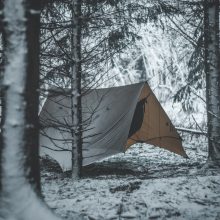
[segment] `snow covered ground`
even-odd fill
[[[162,149],[147,145],[138,145],[133,147],[124,154],[119,154],[84,169],[84,176],[81,180],[74,182],[70,178],[68,173],[62,173],[59,167],[46,160],[42,160],[42,188],[47,204],[59,215],[65,218],[71,219],[76,213],[81,213],[86,219],[103,220],[117,219],[121,220],[132,219],[198,219],[202,220],[211,219],[220,220],[220,172],[214,169],[204,169],[204,165],[207,157],[207,142],[205,138],[201,136],[195,136],[184,135],[184,146],[190,158],[188,160]]]

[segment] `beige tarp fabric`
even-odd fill
[[[168,117],[160,105],[150,88],[146,83],[140,83],[127,86],[93,90],[82,96],[83,140],[83,166],[87,165],[111,155],[124,151],[133,144],[139,142],[144,142],[164,148],[186,157],[186,155],[181,143],[181,139]],[[40,138],[40,143],[41,147],[40,151],[41,155],[48,155],[57,160],[61,166],[63,170],[71,170],[71,141],[70,128],[71,122],[70,107],[70,97],[58,93],[55,95],[49,95],[40,113],[40,118],[42,126]]]
[[[132,145],[138,142],[146,143],[161,147],[184,157],[188,157],[187,156],[182,146],[181,138],[173,125],[171,121],[165,112],[157,99],[147,83],[145,83],[142,90],[140,95],[139,100],[145,99],[144,114],[143,121],[140,129],[128,139],[126,147],[128,148]]]

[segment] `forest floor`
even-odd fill
[[[220,219],[220,171],[217,169],[207,169],[205,165],[207,157],[207,142],[205,138],[201,136],[193,136],[185,135],[183,138],[186,151],[190,159],[185,159],[162,149],[147,145],[137,145],[133,147],[124,154],[119,154],[84,169],[84,174],[83,178],[77,181],[73,181],[70,177],[69,173],[63,173],[59,166],[47,159],[42,160],[42,188],[45,200],[50,207],[59,215],[68,219],[72,219],[77,213],[89,220],[123,220],[136,219],[140,220],[155,219],[193,219],[197,220]]]

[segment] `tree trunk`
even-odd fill
[[[71,109],[72,123],[71,127],[72,141],[72,178],[77,179],[81,176],[82,158],[82,123],[81,100],[81,20],[81,0],[72,0],[72,16],[71,39],[71,76]]]
[[[40,24],[40,0],[32,0],[31,3],[32,4],[29,13],[27,13],[27,29],[26,33],[27,39],[27,47],[28,51],[27,62],[27,76],[25,88],[26,111],[25,115],[27,123],[25,136],[26,138],[26,147],[28,154],[27,163],[27,167],[31,168],[29,174],[29,179],[31,183],[39,194],[41,190],[40,176],[39,153],[39,121],[38,117],[39,101],[39,46]]]
[[[4,64],[4,50],[5,46],[4,42],[5,42],[4,38],[3,27],[3,8],[3,0],[0,0],[0,31],[1,37],[0,41],[1,45],[1,55],[0,72],[0,82],[3,82],[2,81],[3,77],[3,73],[4,69],[3,70]],[[1,83],[0,84],[0,165],[1,163],[1,156],[3,143],[2,142],[2,134],[3,116],[3,108],[4,104],[3,97],[3,92],[2,83]],[[0,167],[0,178],[1,176],[1,165]],[[1,191],[1,182],[0,180],[0,193]]]
[[[25,15],[27,20],[26,25],[26,32],[25,32],[27,48],[27,55],[26,59],[27,63],[27,77],[25,85],[25,91],[24,91],[26,103],[26,111],[25,115],[27,124],[25,132],[27,133],[25,142],[26,148],[27,153],[28,151],[28,157],[26,161],[28,169],[29,180],[34,186],[36,191],[40,194],[40,173],[38,153],[38,116],[39,96],[38,98],[39,68],[39,57],[38,59],[39,51],[39,43],[40,11],[40,5],[39,1],[30,1],[31,8]],[[2,40],[3,48],[6,49],[10,33],[6,30],[2,30]],[[1,107],[3,110],[4,104],[4,88],[1,88]],[[7,56],[3,56],[3,67],[10,61],[7,61]],[[1,1],[1,9],[3,6],[3,1]],[[2,68],[1,75],[3,74],[4,68]],[[1,120],[1,126],[5,123]],[[3,114],[6,111],[2,110]],[[4,26],[2,22],[2,27]]]
[[[57,219],[38,197],[36,191],[38,183],[33,183],[38,180],[32,176],[33,170],[33,164],[30,163],[28,157],[36,153],[36,149],[34,149],[34,153],[30,153],[32,145],[27,147],[30,142],[28,135],[32,135],[33,141],[37,141],[35,147],[37,147],[38,140],[37,133],[38,130],[36,121],[33,123],[31,119],[27,116],[28,108],[37,112],[37,106],[30,108],[30,94],[36,95],[36,89],[34,84],[31,91],[31,86],[26,84],[34,82],[30,79],[31,75],[38,82],[39,73],[38,70],[38,54],[39,36],[28,36],[32,27],[39,29],[38,23],[40,14],[39,7],[39,0],[8,0],[4,2],[3,15],[4,13],[4,27],[7,44],[5,51],[6,60],[3,77],[4,99],[5,104],[4,109],[4,119],[2,129],[2,138],[1,171],[2,169],[1,178],[2,188],[0,204],[0,218],[9,220],[44,220]],[[30,69],[30,64],[34,65],[33,68],[37,68],[36,70]],[[36,100],[33,100],[34,105],[36,105]],[[35,34],[40,33],[33,30]],[[32,38],[32,43],[28,42]],[[37,120],[37,116],[35,116],[34,120]],[[35,48],[30,48],[31,45]],[[36,157],[39,155],[33,155]]]
[[[204,27],[205,39],[204,37],[205,43],[205,62],[206,84],[206,100],[207,104],[208,138],[208,149],[209,147],[208,153],[209,153],[208,157],[209,161],[219,164],[220,160],[220,78],[219,41],[219,0],[206,0],[204,3]]]

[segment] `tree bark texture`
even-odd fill
[[[27,77],[25,87],[26,113],[25,114],[27,124],[25,132],[26,132],[25,136],[26,140],[26,147],[28,154],[27,163],[27,167],[31,168],[29,172],[29,179],[32,185],[34,185],[39,194],[41,190],[40,176],[39,153],[39,121],[38,117],[39,101],[39,46],[40,24],[40,12],[41,6],[39,0],[32,0],[27,2],[28,6],[27,4],[28,9],[26,14],[27,26],[26,34],[27,42],[27,54],[28,52],[27,61]]]
[[[36,141],[36,148],[38,142],[37,134],[38,130],[36,121],[33,124],[27,115],[29,108],[33,110],[34,106],[30,107],[30,99],[31,94],[35,94],[33,98],[36,96],[35,85],[30,90],[30,85],[26,85],[33,82],[30,75],[38,82],[38,78],[39,74],[37,65],[38,61],[38,44],[39,46],[38,36],[32,36],[32,42],[30,42],[30,30],[34,31],[33,35],[37,33],[31,28],[40,28],[36,26],[39,20],[40,12],[38,9],[39,0],[7,0],[4,3],[3,15],[4,13],[4,28],[7,45],[5,51],[6,61],[4,69],[3,85],[4,91],[4,119],[2,129],[1,177],[2,189],[0,199],[0,219],[11,220],[44,220],[57,219],[40,199],[36,192],[39,192],[38,184],[33,181],[38,181],[37,178],[31,176],[33,172],[33,164],[29,162],[28,158],[32,149],[31,145],[29,146],[30,141],[28,135],[32,135],[33,141]],[[35,106],[37,100],[32,100]],[[37,112],[37,105],[34,111]],[[35,71],[31,68],[37,68]],[[37,120],[36,115],[34,120]],[[29,133],[28,129],[32,130]],[[30,93],[26,95],[27,91]],[[38,74],[35,76],[32,74]]]
[[[4,49],[4,45],[5,39],[4,41],[3,26],[3,0],[0,0],[0,34],[1,39],[0,39],[2,47],[1,55],[0,72],[0,165],[1,163],[1,156],[3,143],[2,142],[2,134],[3,116],[3,108],[4,104],[3,97],[3,89],[2,84],[3,74],[4,68],[3,70],[4,64],[4,55],[3,51]],[[2,188],[1,185],[1,180],[0,182],[0,193]],[[0,167],[0,178],[1,176],[1,165]]]
[[[72,123],[71,127],[72,141],[72,178],[75,179],[79,178],[81,174],[82,160],[82,121],[81,98],[81,0],[72,0],[72,10],[71,45],[71,75],[70,73],[71,81],[71,109]]]
[[[206,84],[206,96],[207,108],[208,144],[208,155],[209,161],[220,163],[220,77],[219,42],[219,0],[205,0],[204,5],[204,25],[205,57],[205,62]]]
[[[28,171],[28,178],[30,182],[34,185],[36,191],[40,194],[40,173],[38,153],[38,131],[39,127],[38,122],[38,113],[39,99],[38,94],[39,72],[39,45],[40,19],[40,1],[34,0],[30,0],[32,1],[23,2],[24,7],[26,7],[25,12],[24,22],[25,28],[23,28],[23,32],[25,40],[26,53],[25,60],[26,64],[25,68],[26,74],[26,78],[24,82],[25,89],[23,93],[25,100],[26,109],[25,116],[25,124],[26,122],[25,131],[25,146],[28,157],[26,159],[26,163],[27,167],[32,167]],[[7,45],[11,43],[10,40],[13,31],[20,32],[16,30],[9,29],[9,23],[7,20],[7,16],[5,10],[4,17],[2,21],[3,30],[3,45],[7,52],[4,56],[4,66],[8,66],[7,65],[12,61],[8,60],[9,56],[11,44],[8,49]],[[1,99],[2,107],[6,106],[5,105],[5,99],[6,95],[4,90],[8,89],[8,85],[3,85],[1,88]],[[7,110],[3,108],[3,119],[1,125],[5,124],[4,123],[5,114]],[[1,6],[8,3],[1,1]],[[4,71],[4,67],[3,68],[2,74]],[[21,21],[20,23],[17,25],[21,25]],[[14,24],[16,23],[14,20]],[[17,42],[13,42],[14,44]]]

